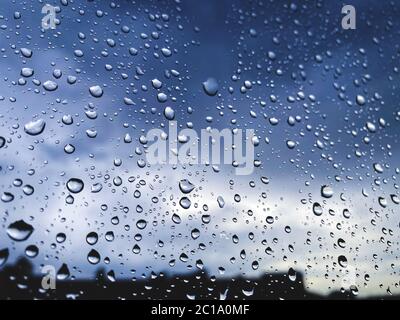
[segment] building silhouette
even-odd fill
[[[241,277],[218,279],[209,276],[206,271],[199,271],[191,274],[169,275],[161,272],[157,274],[153,273],[147,278],[136,278],[114,281],[108,277],[103,269],[98,269],[96,277],[92,280],[73,280],[69,278],[56,281],[56,289],[44,290],[41,285],[42,277],[34,274],[31,262],[25,258],[21,258],[13,265],[4,266],[0,271],[0,299],[4,300],[23,299],[98,299],[157,300],[185,300],[189,299],[204,300],[243,300],[310,299],[350,299],[354,297],[348,292],[343,293],[337,292],[327,297],[318,295],[305,290],[302,273],[298,273],[294,281],[290,279],[287,274],[283,273],[266,274],[256,279],[248,279]]]

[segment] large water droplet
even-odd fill
[[[6,249],[1,249],[0,252],[0,267],[6,263],[7,261],[9,256],[9,252],[8,248],[4,248]]]
[[[321,205],[317,202],[316,201],[313,205],[313,213],[317,216],[318,216],[322,215],[323,211]]]
[[[89,88],[89,90],[90,94],[94,97],[99,98],[103,95],[103,89],[98,85],[96,85]]]
[[[25,252],[26,256],[30,258],[34,258],[38,255],[39,251],[38,247],[35,245],[30,245],[26,247]]]
[[[65,280],[70,277],[70,272],[68,267],[64,262],[60,268],[57,273],[57,280]]]
[[[400,199],[396,194],[391,194],[390,196],[392,201],[394,202],[392,203],[399,204],[400,204]]]
[[[67,182],[67,186],[68,190],[72,193],[78,193],[82,191],[84,187],[84,184],[82,180],[77,178],[72,178]]]
[[[293,268],[289,268],[288,273],[289,280],[294,282],[295,281],[296,281],[297,274],[295,270]]]
[[[21,71],[21,75],[25,77],[30,77],[34,74],[34,70],[31,68],[30,68],[24,67],[26,68],[22,68]]]
[[[291,140],[287,140],[286,143],[286,144],[289,149],[293,149],[296,145],[296,142]]]
[[[45,122],[43,119],[37,119],[39,120],[31,121],[25,124],[24,129],[25,132],[30,135],[35,136],[40,134],[44,131],[46,123]]]
[[[28,196],[33,194],[34,192],[34,188],[30,185],[26,184],[28,185],[23,186],[23,188],[22,189],[24,194]]]
[[[57,83],[51,80],[47,80],[47,81],[43,83],[43,86],[45,90],[50,91],[55,91],[58,87]]]
[[[190,193],[195,187],[189,180],[185,179],[179,181],[179,187],[181,191],[182,192],[186,194]]]
[[[383,169],[382,165],[378,163],[374,163],[373,165],[374,169],[377,173],[383,173]]]
[[[362,106],[364,105],[366,101],[364,96],[360,95],[357,95],[356,97],[356,101],[358,105]]]
[[[218,204],[220,208],[223,208],[225,206],[225,202],[222,196],[218,196],[217,201]]]
[[[200,234],[200,231],[196,228],[192,230],[191,232],[191,236],[194,240],[195,239],[199,238]]]
[[[0,148],[4,147],[4,146],[6,143],[6,139],[4,137],[0,136]]]
[[[173,214],[172,217],[172,221],[176,224],[180,224],[181,222],[181,217],[179,215],[175,214]]]
[[[136,224],[137,228],[141,230],[145,228],[146,228],[147,224],[147,222],[145,220],[141,219],[137,221]]]
[[[92,249],[88,254],[87,259],[90,262],[88,263],[94,264],[98,264],[100,261],[100,255],[96,250]]]
[[[65,145],[64,149],[65,153],[70,154],[71,154],[75,151],[75,147],[71,144],[66,144],[68,145]]]
[[[327,185],[323,185],[321,188],[321,196],[325,198],[330,198],[332,197],[334,193],[332,188],[331,187]]]
[[[182,197],[180,200],[180,202],[179,202],[182,208],[187,209],[189,209],[191,205],[191,203],[190,199],[186,197]]]
[[[341,267],[346,268],[348,263],[347,259],[344,255],[340,255],[338,258],[338,262]]]
[[[21,48],[21,53],[24,57],[29,58],[31,58],[33,53],[32,50],[31,50],[27,48]]]
[[[7,229],[7,233],[9,237],[13,240],[18,241],[24,241],[28,239],[34,230],[34,228],[29,224],[22,220],[18,220],[10,224]]]
[[[132,249],[132,252],[135,254],[139,254],[141,250],[140,246],[139,246],[136,244],[135,244]]]
[[[173,120],[175,116],[175,111],[170,107],[166,107],[164,110],[164,115],[167,120]]]
[[[1,200],[6,203],[10,202],[14,200],[14,195],[12,193],[8,192],[4,192],[1,197]]]
[[[86,239],[86,240],[89,245],[93,245],[97,243],[98,239],[98,234],[95,232],[91,232],[87,234]]]
[[[203,88],[206,94],[210,96],[214,96],[217,94],[218,90],[218,84],[216,80],[217,79],[212,78],[208,78],[204,83],[203,81]]]

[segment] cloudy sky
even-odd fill
[[[307,288],[320,293],[341,289],[345,275],[354,274],[353,289],[357,288],[360,296],[398,294],[399,279],[398,148],[400,109],[399,104],[399,4],[387,1],[353,1],[357,14],[357,30],[341,30],[341,2],[331,1],[301,1],[294,3],[278,1],[74,1],[47,1],[57,7],[57,29],[43,30],[41,25],[43,1],[22,2],[17,0],[0,7],[0,147],[0,220],[0,250],[8,249],[10,255],[0,268],[10,264],[35,246],[38,255],[30,258],[37,273],[42,265],[67,266],[72,277],[91,278],[99,267],[114,271],[117,279],[128,278],[138,274],[165,271],[171,274],[194,271],[200,260],[211,275],[228,278],[240,274],[251,277],[267,272],[287,272],[291,268],[304,274]],[[259,142],[255,147],[256,168],[250,176],[237,176],[232,165],[146,165],[146,143],[141,138],[151,129],[168,127],[168,118],[163,114],[166,107],[173,108],[179,129],[254,129]],[[35,229],[26,240],[17,241],[10,236],[17,231],[9,226],[21,219]],[[216,95],[207,95],[202,84],[209,78],[215,79],[219,88]],[[71,178],[79,179],[85,184],[82,191],[73,194],[66,184]],[[43,132],[32,136],[25,128],[40,120],[45,123]],[[187,195],[180,190],[179,182],[186,178],[195,188]],[[93,248],[101,257],[96,265],[88,262],[88,254]],[[94,232],[99,236],[96,244],[88,244],[87,235]],[[101,97],[91,94],[89,88],[97,86],[103,91]],[[49,91],[45,81],[57,83],[57,89]],[[187,210],[181,204],[183,196],[191,201]],[[145,228],[140,228],[139,220],[147,221]],[[153,85],[155,78],[162,86]]]

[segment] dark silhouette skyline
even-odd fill
[[[343,293],[338,292],[327,296],[320,295],[307,291],[304,286],[303,275],[298,272],[295,280],[290,280],[286,273],[267,274],[255,279],[248,279],[241,277],[218,279],[209,276],[205,270],[190,274],[170,275],[164,273],[154,274],[146,278],[133,278],[129,280],[120,280],[113,282],[108,278],[104,269],[99,269],[94,280],[73,280],[69,277],[65,280],[56,280],[56,290],[45,290],[41,288],[42,277],[33,274],[33,268],[31,262],[25,258],[21,258],[13,265],[7,265],[0,270],[0,300],[25,299],[90,299],[167,300],[186,300],[192,298],[199,300],[217,300],[221,299],[232,300],[245,300],[310,299],[348,299],[355,298],[349,292]]]

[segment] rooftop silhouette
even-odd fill
[[[109,279],[103,269],[99,269],[95,278],[91,280],[80,280],[68,278],[64,280],[56,280],[56,290],[44,290],[41,285],[42,277],[33,273],[33,267],[30,261],[25,258],[21,258],[13,265],[4,266],[0,271],[0,299],[4,300],[13,299],[123,299],[144,300],[149,299],[170,300],[193,299],[200,300],[204,299],[211,300],[224,299],[228,300],[297,299],[322,299],[327,298],[310,292],[305,289],[302,274],[298,272],[294,281],[290,279],[287,274],[283,273],[266,274],[256,279],[248,279],[241,277],[217,279],[211,276],[205,271],[199,271],[194,273],[175,275],[170,275],[163,273],[153,274],[145,278],[136,278],[113,281]],[[348,299],[352,297],[348,292],[332,294],[329,298]]]

